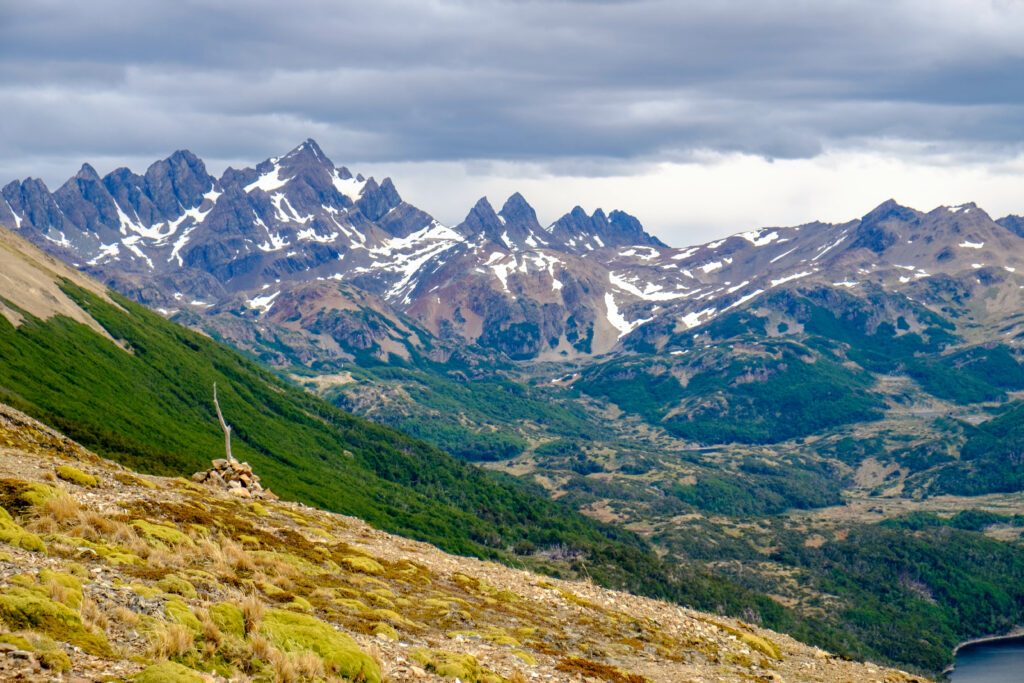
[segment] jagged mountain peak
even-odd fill
[[[507,198],[500,212],[502,214],[524,213],[531,214],[535,217],[536,215],[533,208],[518,190]]]
[[[498,215],[504,222],[505,229],[502,234],[503,241],[507,243],[506,246],[518,248],[535,248],[540,245],[545,245],[548,236],[541,227],[534,209],[518,191],[507,199]]]
[[[883,202],[863,216],[861,219],[861,224],[877,224],[883,221],[891,220],[906,221],[912,220],[922,215],[921,212],[909,207],[901,205],[891,198]]]
[[[290,166],[298,164],[312,164],[331,167],[333,170],[333,164],[330,159],[326,156],[315,140],[309,138],[278,159],[278,163],[282,166]]]
[[[560,218],[548,227],[547,232],[578,254],[606,247],[639,246],[666,247],[664,243],[644,230],[638,219],[622,211],[614,210],[607,214],[599,207],[590,215],[580,206],[575,206],[571,211]]]
[[[101,179],[95,168],[88,163],[84,163],[73,178],[75,180],[94,181],[99,182]]]
[[[480,198],[469,211],[465,219],[455,228],[457,232],[467,237],[480,235],[491,241],[499,241],[503,223],[486,196]]]

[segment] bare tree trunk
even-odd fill
[[[215,382],[213,385],[213,394],[215,407],[219,421],[225,436],[225,446],[226,456],[229,463],[234,461],[231,450],[231,441],[230,436],[231,428],[225,421],[221,411],[217,397],[217,387]]]

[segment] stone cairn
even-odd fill
[[[226,459],[216,459],[212,461],[213,467],[204,472],[198,472],[191,477],[193,481],[226,491],[240,498],[253,498],[267,500],[277,500],[278,498],[269,488],[264,489],[260,483],[260,478],[253,473],[251,466],[247,463],[238,461],[230,456]]]

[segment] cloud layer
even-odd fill
[[[1015,158],[1024,150],[1024,4],[1018,0],[755,0],[681,1],[379,0],[363,3],[316,0],[226,2],[93,0],[85,4],[46,0],[0,6],[0,179],[32,175],[57,183],[84,161],[152,160],[184,147],[216,162],[255,162],[313,136],[340,163],[516,163],[557,175],[592,177],[642,175],[660,163],[698,164],[710,156],[738,154],[780,160],[816,159],[830,153],[909,149],[932,164]]]

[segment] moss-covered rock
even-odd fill
[[[422,648],[414,648],[411,653],[412,658],[427,670],[443,677],[457,678],[465,683],[503,683],[503,679],[491,671],[484,669],[473,655],[465,654],[458,654]]]
[[[313,652],[321,657],[328,671],[351,680],[359,680],[368,683],[382,683],[381,670],[371,657],[361,650],[351,638],[312,616],[278,609],[271,609],[264,614],[259,633],[277,648],[290,653]]]
[[[79,486],[88,487],[98,487],[100,483],[99,479],[76,468],[68,465],[64,465],[56,468],[56,473],[59,478]]]
[[[71,662],[68,656],[51,637],[33,632],[28,637],[11,634],[0,634],[0,643],[5,643],[35,654],[37,660],[43,668],[58,673],[70,670]]]
[[[372,558],[361,555],[352,555],[341,558],[341,563],[351,571],[361,572],[366,574],[377,575],[384,573],[384,566]]]
[[[78,578],[69,573],[53,571],[44,569],[39,572],[39,580],[42,585],[56,584],[64,588],[68,597],[61,602],[77,610],[82,606],[83,593],[82,586]]]
[[[422,628],[422,625],[415,622],[403,616],[392,610],[384,608],[370,610],[374,617],[381,620],[410,629],[415,629]]]
[[[45,553],[47,549],[44,541],[37,535],[26,531],[18,525],[4,508],[0,506],[0,542],[34,552]]]
[[[126,472],[120,472],[113,475],[116,480],[124,484],[132,486],[137,486],[148,489],[156,489],[157,485],[145,479]]]
[[[37,660],[43,668],[55,672],[65,672],[71,669],[71,662],[70,658],[65,652],[58,650],[51,650],[53,651],[37,652],[36,655]]]
[[[304,598],[300,596],[295,596],[292,601],[286,604],[285,608],[290,610],[304,612],[308,612],[312,611],[312,604]]]
[[[214,605],[209,608],[209,615],[214,624],[223,632],[234,636],[242,640],[245,635],[245,622],[242,610],[236,605],[230,603],[222,602]]]
[[[203,683],[204,679],[198,672],[175,662],[165,661],[146,668],[132,679],[136,683]]]
[[[128,549],[122,546],[108,544],[83,538],[60,535],[49,535],[44,537],[47,541],[56,542],[79,549],[83,556],[92,556],[101,558],[110,564],[121,565],[121,564],[143,566],[147,563]]]
[[[174,548],[178,546],[187,546],[191,547],[195,545],[192,539],[184,533],[174,528],[160,524],[156,524],[143,520],[134,520],[132,524],[146,540],[157,542],[169,548]]]
[[[184,597],[196,597],[197,593],[195,588],[192,583],[174,574],[168,574],[157,582],[157,587],[161,590],[167,593],[180,595]]]
[[[90,632],[85,629],[78,613],[66,606],[43,596],[32,590],[19,587],[11,587],[0,594],[0,621],[17,630],[31,630],[49,635],[57,640],[69,643],[78,647],[90,654],[108,656],[113,653],[105,637]]]
[[[781,651],[777,644],[766,638],[749,633],[739,632],[738,639],[753,649],[773,659],[778,660],[782,659]]]
[[[45,504],[46,500],[59,497],[62,493],[58,488],[44,484],[14,479],[0,479],[0,506],[15,514],[19,515],[34,507],[39,507]]]
[[[26,638],[13,634],[7,633],[5,634],[0,634],[0,643],[4,643],[12,645],[22,650],[29,651],[34,649],[31,643]]]
[[[188,606],[184,602],[177,600],[169,600],[164,607],[164,613],[171,621],[185,627],[194,635],[198,635],[202,630],[202,626],[200,621]]]
[[[398,633],[393,627],[385,623],[378,623],[373,626],[373,635],[385,637],[390,640],[398,641]]]

